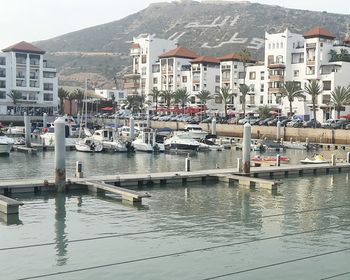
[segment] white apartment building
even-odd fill
[[[126,101],[127,97],[127,93],[125,90],[109,89],[95,89],[95,94],[104,99],[113,99],[113,95],[115,99],[116,100],[114,101],[120,104]]]
[[[0,114],[20,114],[25,111],[31,115],[38,115],[44,112],[51,114],[57,111],[58,103],[58,83],[56,69],[49,66],[43,56],[46,52],[24,41],[4,49],[0,54]],[[19,97],[15,105],[9,94],[16,92]]]
[[[157,64],[158,58],[160,54],[165,52],[176,47],[176,41],[174,41],[156,38],[151,35],[141,35],[135,38],[134,37],[131,47],[130,54],[132,58],[132,73],[128,74],[124,76],[124,87],[129,95],[145,95],[147,98],[151,92],[153,88],[153,73],[159,73],[159,65]]]
[[[268,72],[267,104],[279,106],[284,114],[289,113],[289,103],[286,97],[279,102],[277,98],[282,91],[282,86],[285,81],[294,81],[299,82],[303,90],[310,80],[318,80],[322,87],[323,91],[318,97],[316,110],[317,120],[322,121],[331,117],[335,117],[335,111],[331,109],[331,103],[330,99],[331,93],[337,86],[348,86],[350,82],[350,62],[339,61],[331,61],[331,50],[335,51],[339,54],[343,50],[350,52],[350,47],[349,42],[345,40],[342,44],[338,43],[330,32],[320,27],[316,27],[307,32],[303,35],[292,33],[288,30],[282,33],[274,34],[265,34],[266,41],[265,48],[265,66]],[[294,114],[307,118],[313,117],[311,96],[305,93],[306,99],[298,99],[293,102],[293,110]],[[343,114],[347,114],[349,108]]]

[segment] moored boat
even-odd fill
[[[3,155],[8,155],[10,152],[14,143],[14,140],[12,138],[8,137],[4,134],[1,131],[0,134],[0,154]]]
[[[198,151],[200,146],[200,143],[194,139],[190,137],[190,136],[188,132],[176,132],[171,138],[167,139],[164,141],[165,149],[170,150],[187,150]]]
[[[323,155],[317,154],[315,154],[311,159],[307,158],[303,159],[305,160],[300,160],[300,163],[305,164],[323,164],[328,163],[330,162],[326,160]]]
[[[251,160],[256,161],[266,162],[277,161],[277,156],[264,156],[256,155],[252,157]],[[280,161],[286,163],[287,163],[291,160],[288,157],[284,156],[280,156]]]

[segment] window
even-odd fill
[[[30,87],[38,88],[39,86],[39,85],[38,81],[32,80],[30,82]],[[50,90],[49,88],[48,90]],[[52,88],[51,90],[53,90]]]
[[[0,91],[0,99],[6,99],[6,92],[4,91]]]
[[[0,81],[0,88],[6,88],[6,81]]]
[[[43,73],[43,77],[46,78],[55,78],[56,77],[56,73],[54,72],[50,72],[44,71]]]
[[[216,83],[220,83],[220,75],[216,75],[215,77],[215,81]]]
[[[30,65],[33,66],[39,66],[40,62],[40,56],[38,55],[34,55],[30,54],[29,56],[30,60]]]
[[[158,82],[158,78],[156,77],[154,78],[153,79],[153,84],[157,84]]]
[[[283,42],[281,42],[280,47],[283,48]]]
[[[30,71],[30,79],[39,79],[39,71],[37,70],[34,70]]]
[[[292,53],[292,64],[304,63],[304,53]]]
[[[244,79],[245,77],[245,72],[239,72],[239,79]]]
[[[331,90],[331,81],[323,81],[323,90]]]
[[[236,63],[234,66],[234,69],[237,69],[238,67]]]
[[[6,69],[2,68],[0,68],[0,78],[2,78],[6,77]]]
[[[6,65],[6,58],[4,57],[0,57],[0,65]]]
[[[260,97],[260,104],[264,104],[264,96],[262,94]]]
[[[156,64],[152,65],[152,71],[153,73],[157,73],[160,72],[160,65],[159,64]]]
[[[53,101],[53,94],[49,93],[44,93],[44,101]]]
[[[256,78],[256,72],[250,72],[249,75],[249,79],[251,80],[255,80]]]
[[[121,99],[125,98],[124,97],[124,92],[119,92],[118,94],[118,98]]]
[[[271,43],[268,44],[268,49],[271,49]]]
[[[16,63],[19,64],[26,64],[27,55],[25,54],[16,53]]]
[[[294,70],[293,73],[294,78],[295,77],[299,77],[299,70]]]
[[[183,83],[187,83],[187,76],[182,76],[182,81]]]
[[[193,104],[195,103],[195,96],[191,96],[190,99],[190,103]]]
[[[264,84],[261,84],[260,87],[260,92],[264,92]]]
[[[264,80],[265,78],[265,72],[263,71],[260,72],[261,78],[261,80]]]
[[[220,96],[216,96],[215,99],[215,103],[218,104],[222,104],[222,97]]]
[[[147,61],[147,56],[146,55],[142,55],[141,62],[143,64],[145,64]]]
[[[44,90],[51,91],[53,91],[53,84],[51,83],[44,83]]]
[[[249,87],[251,92],[255,92],[255,85],[254,84],[250,84],[250,86]]]
[[[141,73],[142,75],[146,75],[146,72],[147,68],[146,67],[142,67],[141,69]]]
[[[215,93],[220,93],[220,86],[215,86]]]
[[[276,47],[278,50],[279,46],[279,43],[276,43]]]

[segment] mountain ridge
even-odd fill
[[[88,72],[92,81],[95,74],[100,78],[93,86],[102,87],[109,87],[114,86],[113,77],[117,72],[119,76],[128,71],[131,61],[129,55],[130,44],[133,38],[145,33],[154,34],[159,38],[170,39],[177,39],[180,45],[192,49],[202,55],[219,56],[232,52],[236,52],[246,47],[258,59],[263,57],[264,37],[265,31],[271,33],[282,32],[287,28],[293,32],[302,34],[315,26],[321,26],[329,30],[341,40],[350,30],[350,15],[285,8],[280,6],[246,2],[227,2],[207,1],[203,2],[189,1],[181,1],[183,2],[159,3],[150,4],[147,8],[118,20],[72,32],[47,40],[35,42],[37,46],[47,50],[47,59],[58,67],[61,85],[82,85]],[[75,80],[70,80],[69,76],[74,76]],[[81,74],[81,79],[75,78]]]

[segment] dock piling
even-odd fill
[[[245,174],[249,174],[250,172],[250,161],[251,143],[251,125],[248,123],[247,122],[244,126],[243,141],[243,171]]]
[[[75,177],[78,178],[83,178],[82,163],[80,161],[76,161],[76,168]]]
[[[333,154],[331,156],[331,166],[336,166],[336,156],[337,155]]]
[[[276,166],[280,166],[280,154],[277,154],[276,159]]]
[[[212,135],[216,135],[216,119],[215,116],[212,120],[211,126],[212,124],[211,131]]]
[[[276,140],[279,141],[281,137],[281,123],[279,120],[277,123],[276,129],[277,128],[276,136]]]
[[[241,158],[237,158],[237,172],[242,172],[243,170],[242,159]]]
[[[135,130],[134,126],[135,128],[134,118],[131,116],[129,120],[130,130],[130,135],[131,141],[133,141],[135,137],[135,132],[134,128]]]
[[[186,172],[190,172],[191,170],[191,159],[189,154],[187,154],[187,156],[185,160],[185,170]]]
[[[26,147],[30,148],[31,146],[31,128],[30,119],[28,115],[27,116],[27,112],[24,112],[24,117],[25,133],[25,143]]]
[[[46,128],[47,126],[47,113],[44,113],[43,116],[43,128]]]
[[[65,190],[66,181],[65,158],[65,122],[64,118],[60,117],[54,122],[55,134],[55,183],[56,191],[59,192],[64,192]]]
[[[350,163],[350,152],[347,152],[346,163]]]

